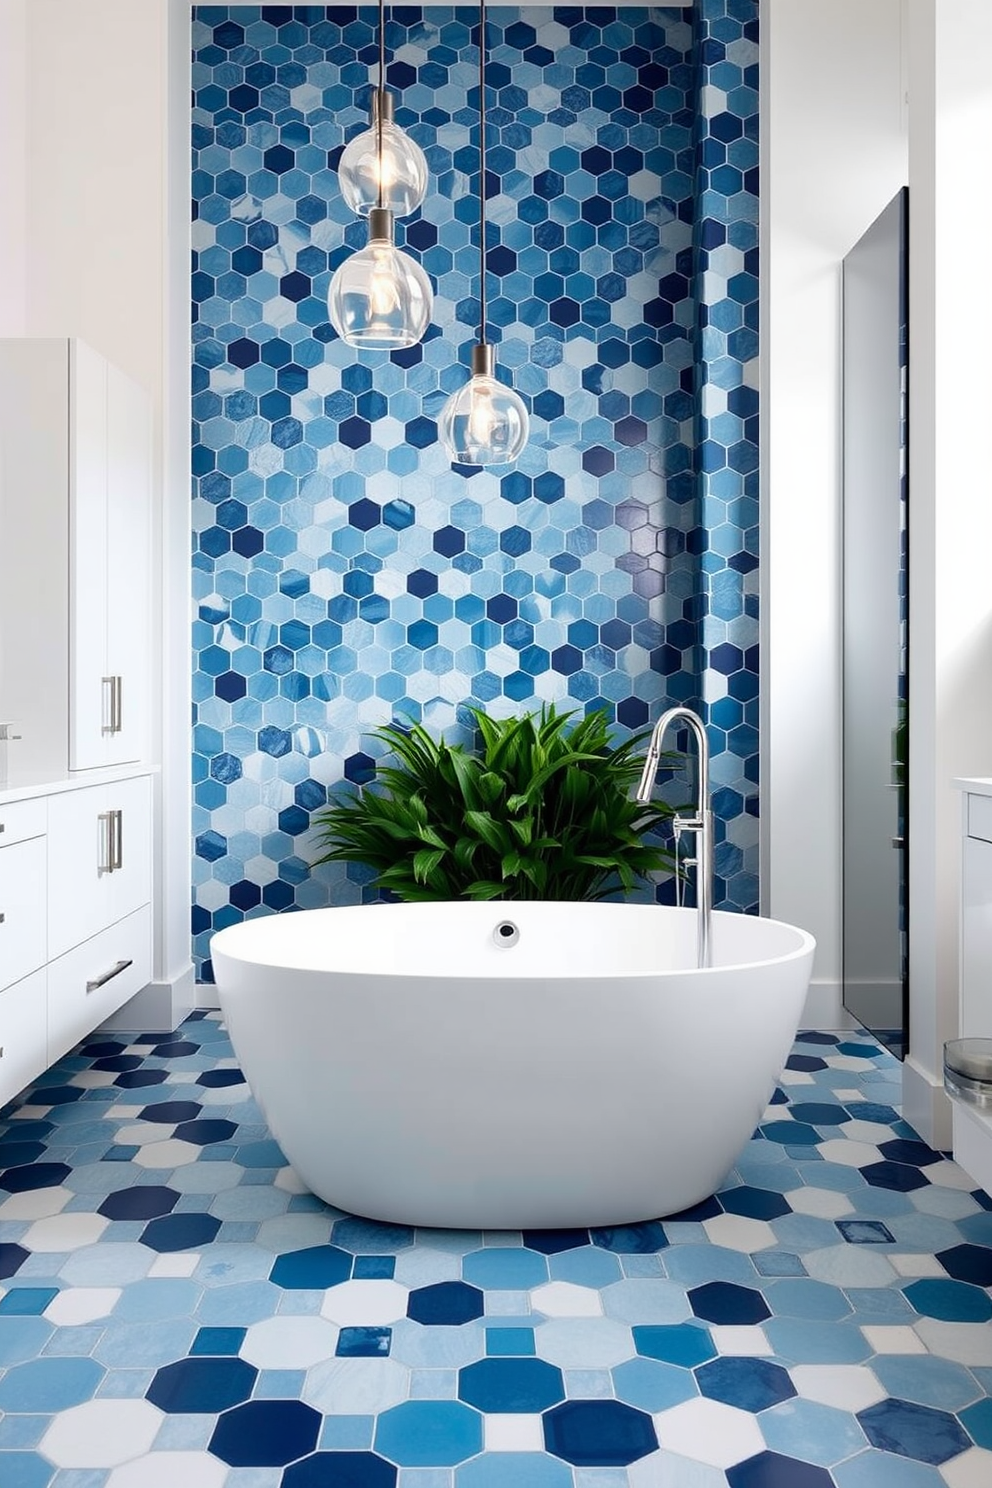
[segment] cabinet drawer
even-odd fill
[[[7,987],[43,965],[46,959],[46,842],[43,836],[23,841],[0,852],[0,988]]]
[[[50,963],[48,970],[48,1037],[47,1064],[53,1064],[149,982],[151,974],[151,910],[147,905]]]
[[[0,849],[27,839],[42,835],[46,832],[47,814],[47,803],[44,798],[40,798],[0,805]]]
[[[49,808],[49,957],[59,956],[149,901],[151,894],[151,797],[149,777],[140,777],[103,786],[87,787],[52,799]]]
[[[974,794],[968,794],[968,836],[992,842],[992,797]]]
[[[0,1108],[47,1068],[47,1025],[46,970],[40,969],[0,993]]]

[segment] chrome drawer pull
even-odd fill
[[[98,814],[98,820],[106,826],[105,842],[106,846],[106,861],[98,863],[98,873],[111,873],[123,868],[123,809],[117,808]]]
[[[0,912],[0,924],[5,923],[5,912]]]
[[[87,994],[94,992],[123,972],[133,964],[133,959],[119,960],[113,968],[97,978],[86,982],[86,990]]]
[[[103,676],[102,683],[110,687],[109,706],[109,723],[102,726],[102,733],[114,734],[122,732],[122,687],[123,679],[121,675]]]

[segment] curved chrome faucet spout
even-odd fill
[[[673,824],[678,831],[692,831],[696,838],[695,852],[697,912],[697,966],[709,966],[713,883],[713,839],[712,814],[709,803],[709,750],[705,727],[697,714],[681,705],[666,711],[658,721],[653,730],[636,799],[645,804],[650,798],[654,787],[665,734],[670,726],[685,724],[695,737],[698,760],[698,795],[696,811],[693,816],[675,816]]]

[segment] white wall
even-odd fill
[[[911,1052],[903,1077],[906,1118],[935,1146],[950,1146],[949,1106],[941,1085],[943,1041],[957,1034],[960,799],[951,778],[992,774],[992,511],[985,446],[992,398],[992,303],[986,289],[986,262],[992,238],[992,197],[987,188],[989,142],[992,138],[992,9],[987,0],[909,0],[911,109],[910,170],[910,934]]]
[[[189,940],[188,353],[188,5],[159,0],[0,0],[0,154],[4,175],[3,229],[0,233],[0,335],[80,336],[121,367],[151,393],[155,418],[156,469],[153,609],[157,622],[152,693],[160,708],[155,727],[159,817],[157,883],[156,979],[165,989],[191,983]]]
[[[907,134],[902,62],[902,0],[765,0],[761,8],[762,382],[762,546],[763,552],[762,741],[763,909],[814,933],[819,947],[805,1020],[826,1027],[841,1025],[841,743],[840,640],[841,388],[841,260],[907,178]]]

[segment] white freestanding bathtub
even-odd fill
[[[696,911],[626,903],[458,902],[332,908],[256,918],[216,933],[211,950],[221,1005],[242,1070],[288,1160],[313,1192],[340,1209],[382,1220],[458,1228],[557,1228],[632,1222],[680,1211],[717,1189],[761,1117],[798,1028],[815,948],[811,935],[782,922],[730,913],[713,914],[711,968],[695,968]]]

